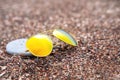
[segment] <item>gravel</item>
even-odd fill
[[[0,0],[0,80],[56,80],[120,80],[120,55],[119,57],[120,51],[120,0]],[[50,56],[43,58],[38,58],[34,57],[14,56],[7,54],[5,48],[7,43],[13,40],[23,38],[28,38],[33,35],[39,33],[44,33],[49,35],[52,37],[51,31],[57,28],[63,29],[66,31],[74,35],[78,43],[78,47],[72,47],[53,38],[55,45],[59,44],[53,51]]]

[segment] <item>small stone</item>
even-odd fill
[[[33,55],[29,52],[28,53],[26,46],[25,46],[27,39],[18,39],[10,42],[6,45],[6,49],[7,53],[13,55],[18,55],[29,56]]]

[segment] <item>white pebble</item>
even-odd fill
[[[6,50],[8,54],[15,55],[19,55],[28,56],[33,55],[29,52],[25,52],[27,51],[26,45],[25,47],[25,42],[26,44],[27,39],[19,39],[12,41],[7,44],[6,46]]]

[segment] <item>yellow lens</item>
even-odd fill
[[[53,35],[63,41],[71,45],[76,46],[77,46],[77,43],[75,39],[68,33],[63,30],[59,29],[55,29],[53,32]]]
[[[53,48],[53,44],[51,39],[46,35],[42,34],[38,34],[36,35],[31,37],[27,40],[26,45],[26,46],[29,51],[30,52],[35,56],[40,57],[44,57],[48,56],[51,52]]]

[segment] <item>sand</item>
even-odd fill
[[[120,80],[120,0],[0,0],[0,80]],[[75,37],[78,42],[78,47],[72,47],[56,39],[52,38],[54,42],[54,45],[60,43],[62,44],[52,51],[52,54],[44,58],[39,58],[38,62],[35,57],[28,57],[8,55],[5,48],[7,43],[13,40],[23,38],[27,38],[38,33],[46,33],[52,37],[50,31],[58,28],[63,29],[71,34]]]

